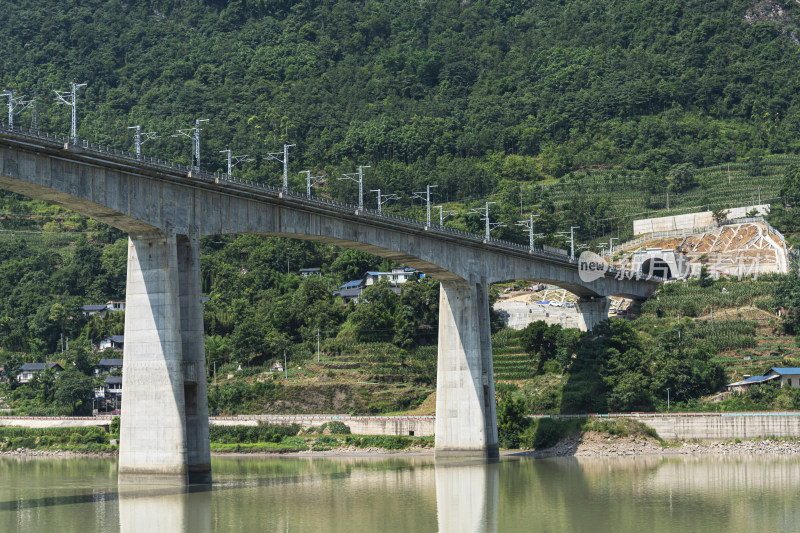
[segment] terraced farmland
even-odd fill
[[[504,330],[493,336],[492,340],[493,348],[493,368],[496,381],[512,381],[532,379],[535,375],[536,363],[523,349],[520,344],[519,333],[512,330]]]

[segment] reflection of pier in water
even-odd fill
[[[497,532],[499,465],[499,461],[461,462],[450,463],[437,458],[435,469],[439,532],[446,533]]]
[[[433,532],[437,523],[439,533],[497,532],[499,463],[482,461],[456,462],[415,458],[381,460],[346,458],[341,460],[271,461],[262,469],[257,461],[244,460],[227,466],[212,488],[191,486],[187,489],[159,486],[120,487],[119,499],[120,533],[192,532],[269,530],[280,531],[380,531],[387,528],[387,517],[403,517],[402,528],[407,531]],[[263,507],[243,513],[240,507],[229,505],[231,499],[238,499],[240,491],[251,492],[256,490],[262,495]],[[431,504],[435,488],[436,513],[423,507]],[[276,476],[265,475],[268,471]]]
[[[120,533],[169,533],[176,532],[211,533],[211,525],[212,495],[210,489],[206,487],[198,491],[193,491],[194,486],[187,489],[139,486],[129,489],[120,486],[119,498]]]

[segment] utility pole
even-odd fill
[[[317,354],[318,364],[320,361],[320,330],[318,327],[317,336]]]
[[[286,354],[286,350],[284,348],[283,352],[284,356],[284,363],[285,379],[289,380],[288,379],[288,366]]]
[[[8,126],[13,129],[13,120],[14,100],[13,91],[6,89],[1,96],[8,97]]]
[[[364,208],[363,199],[363,168],[372,168],[369,166],[358,166],[358,173],[343,174],[344,177],[336,179],[340,181],[343,180],[347,180],[356,181],[359,186],[359,204],[358,208],[359,212],[362,212]],[[356,179],[356,175],[359,177]]]
[[[178,134],[173,134],[172,137],[186,136],[192,140],[192,167],[196,170],[200,170],[200,123],[203,122],[209,121],[209,119],[195,119],[195,128],[177,129]]]
[[[242,162],[251,162],[255,160],[253,158],[249,158],[246,154],[244,155],[232,156],[232,152],[227,145],[225,150],[220,151],[220,153],[226,153],[227,157],[227,174],[229,178],[232,176],[232,169],[238,164]]]
[[[140,125],[128,127],[127,129],[135,129],[135,152],[138,160],[141,156],[141,147],[144,142],[158,138],[157,132],[141,132],[141,126]]]
[[[325,183],[326,181],[324,175],[315,176],[311,177],[311,171],[300,171],[299,174],[306,174],[307,196],[311,197],[311,187],[317,184]]]
[[[284,144],[282,152],[268,153],[266,158],[281,162],[283,166],[283,177],[282,186],[283,192],[288,192],[288,148],[297,146],[295,144]]]
[[[76,78],[71,84],[71,93],[66,91],[54,91],[57,99],[57,105],[67,105],[71,107],[71,136],[73,143],[77,144],[77,114],[76,110],[77,98],[77,93],[78,89],[87,85],[88,84],[78,84]]]
[[[434,207],[439,209],[439,225],[443,227],[443,222],[446,217],[450,216],[455,215],[455,211],[444,211],[442,205],[437,205],[439,206],[434,206]]]
[[[491,238],[490,231],[498,227],[506,227],[506,225],[501,223],[491,223],[489,215],[489,205],[497,203],[495,202],[485,202],[485,209],[473,209],[469,212],[478,214],[482,216],[481,220],[485,220],[485,242],[489,243]]]
[[[534,222],[533,218],[541,216],[531,214],[528,220],[523,220],[519,221],[514,225],[525,227],[529,230],[529,249],[532,254],[534,247],[535,237],[540,237],[544,234],[534,234],[534,228],[533,230]]]
[[[426,225],[430,227],[431,221],[431,213],[430,215],[431,205],[430,198],[431,192],[431,188],[435,188],[439,185],[426,185],[426,192],[416,192],[412,193],[412,199],[420,199],[426,201]],[[423,197],[422,195],[426,195]]]
[[[574,239],[574,229],[579,229],[579,226],[571,226],[569,234],[570,244],[570,259],[573,260],[575,259],[574,252],[575,252]],[[566,232],[559,232],[558,234],[566,237]]]
[[[613,241],[615,240],[619,240],[619,238],[617,238],[611,237],[609,242],[610,252],[610,261],[613,265],[613,249],[614,251],[613,245]]]
[[[370,192],[377,192],[377,197],[378,215],[382,214],[382,205],[392,200],[399,200],[400,197],[395,194],[383,195],[382,196],[380,188],[375,190],[370,190]]]
[[[14,125],[14,115],[19,113],[34,104],[35,100],[23,101],[24,96],[15,99],[13,91],[10,89],[5,89],[0,96],[8,96],[8,124],[11,129]],[[18,111],[14,112],[17,107],[22,107]]]
[[[199,171],[201,162],[200,153],[200,133],[201,129],[200,126],[200,122],[210,121],[208,119],[195,119],[194,137],[195,149],[196,167]]]
[[[32,115],[31,129],[35,131],[38,130],[38,89],[34,89],[34,94],[33,98],[32,103],[33,110]]]

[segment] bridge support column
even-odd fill
[[[210,460],[202,314],[200,295],[200,269],[197,237],[169,234],[132,235],[129,239],[125,327],[125,353],[123,361],[123,388],[119,464],[119,483],[124,484],[180,484],[210,481]]]
[[[578,326],[581,331],[590,331],[598,324],[608,318],[608,313],[610,306],[610,299],[606,297],[597,297],[593,298],[581,298],[576,303],[576,308],[578,312]]]
[[[472,284],[461,281],[442,281],[440,287],[440,299],[435,450],[437,456],[450,455],[474,455],[484,457],[496,457],[498,453],[498,439],[489,316],[488,285],[484,279],[481,283]]]

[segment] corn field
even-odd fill
[[[695,323],[695,327],[687,332],[690,338],[699,342],[704,342],[717,352],[726,350],[752,348],[756,346],[755,334],[758,323],[750,320],[726,320],[724,321],[705,321]]]
[[[642,314],[655,314],[659,316],[697,316],[709,314],[720,310],[748,306],[754,306],[757,302],[763,306],[763,299],[772,295],[775,282],[771,279],[746,282],[718,282],[709,287],[700,287],[698,283],[672,283],[663,286],[656,295],[642,305]],[[724,287],[727,292],[721,292]]]

